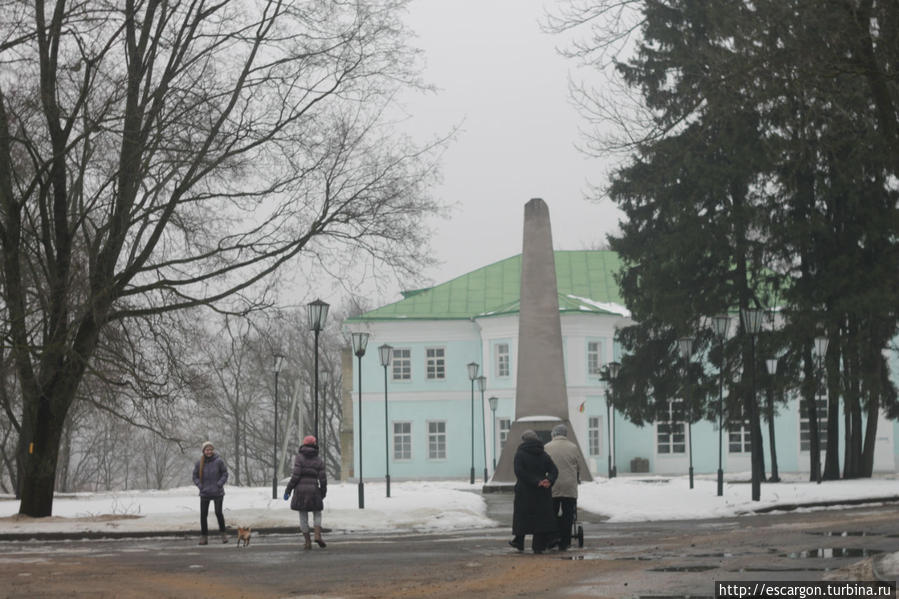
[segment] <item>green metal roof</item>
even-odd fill
[[[471,272],[434,287],[403,292],[403,299],[349,319],[350,322],[381,320],[422,319],[430,320],[466,319],[518,312],[520,296],[521,256],[520,254]],[[584,250],[580,251],[555,251],[555,263],[560,311],[567,312],[620,313],[623,302],[613,276],[622,267],[617,253],[606,250]]]

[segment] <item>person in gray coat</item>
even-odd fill
[[[314,541],[322,548],[327,546],[322,538],[321,533],[323,502],[327,492],[327,480],[324,462],[319,455],[316,438],[310,434],[304,438],[295,460],[291,478],[286,488],[283,498],[288,501],[293,491],[293,498],[291,502],[291,510],[299,511],[301,531],[304,537],[304,550],[311,550],[311,542],[308,518],[309,511],[313,512],[314,534]]]
[[[553,513],[557,515],[559,526],[559,551],[566,551],[571,543],[571,533],[577,506],[579,475],[579,457],[580,453],[576,445],[567,438],[567,428],[563,423],[554,427],[552,431],[552,439],[544,448],[558,469],[558,477],[552,488],[553,506]]]
[[[198,487],[201,500],[200,508],[201,516],[201,537],[200,545],[208,545],[208,526],[207,521],[210,501],[214,502],[214,509],[221,535],[222,543],[227,543],[228,539],[225,529],[225,522],[222,509],[224,494],[224,486],[228,479],[228,470],[224,461],[214,450],[212,442],[206,441],[202,446],[203,455],[196,464],[193,471],[193,482]]]

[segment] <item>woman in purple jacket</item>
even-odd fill
[[[303,439],[303,444],[300,448],[294,462],[292,476],[286,488],[284,495],[284,500],[289,499],[292,491],[294,491],[290,509],[300,512],[300,525],[304,538],[304,549],[308,550],[312,548],[309,529],[308,514],[313,511],[314,533],[314,541],[322,548],[327,547],[321,536],[323,501],[327,491],[327,482],[324,462],[319,455],[316,438],[310,434]]]
[[[214,502],[214,508],[221,535],[222,543],[227,543],[228,539],[225,529],[225,523],[222,508],[224,493],[224,486],[228,479],[228,472],[224,460],[214,452],[214,445],[207,440],[202,447],[203,455],[196,464],[193,473],[193,482],[198,487],[201,500],[201,524],[202,538],[198,545],[208,545],[208,528],[207,521],[210,501]]]

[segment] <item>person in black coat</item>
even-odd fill
[[[311,549],[311,541],[308,518],[309,511],[313,512],[314,534],[314,539],[318,546],[324,548],[326,544],[321,535],[323,501],[327,492],[327,480],[324,462],[320,456],[316,438],[309,434],[303,440],[303,444],[300,448],[294,462],[293,472],[284,494],[284,500],[288,500],[293,492],[293,498],[291,502],[291,510],[299,511],[301,531],[304,537],[304,549]]]
[[[516,451],[514,459],[514,469],[517,479],[514,491],[513,518],[513,540],[508,543],[520,551],[524,551],[524,538],[526,534],[532,534],[532,548],[535,553],[542,553],[547,547],[549,541],[559,528],[554,514],[551,488],[558,476],[557,467],[545,451],[542,443],[533,430],[525,430],[522,435],[522,442]]]

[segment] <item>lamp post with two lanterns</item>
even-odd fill
[[[486,386],[486,377],[482,375],[477,377],[478,386],[481,397],[481,404],[480,409],[482,417],[482,435],[484,454],[484,470],[483,474],[484,478],[484,483],[486,483],[488,479],[488,475],[486,451],[486,427],[484,422],[483,424],[484,416],[484,397]]]
[[[694,489],[694,472],[692,450],[692,408],[686,390],[689,384],[689,368],[692,351],[693,338],[689,337],[680,337],[677,342],[680,355],[685,360],[684,373],[684,382],[685,386],[684,401],[684,413],[687,419],[688,431],[688,446],[689,466],[688,470],[689,476],[689,488]]]
[[[471,383],[471,459],[470,480],[470,484],[474,484],[475,480],[474,453],[474,385],[478,377],[479,363],[472,362],[467,365],[468,376],[469,376]]]
[[[369,333],[365,332],[355,332],[351,334],[352,346],[353,351],[358,360],[358,426],[359,432],[358,441],[359,445],[358,452],[359,457],[358,461],[359,465],[358,482],[358,505],[359,509],[364,509],[363,455],[362,446],[363,433],[362,406],[362,358],[365,354],[369,337]]]
[[[279,374],[283,366],[285,357],[278,352],[275,356],[273,371],[274,375],[274,421],[273,444],[273,470],[272,493],[272,499],[277,499],[277,485],[278,473],[277,450],[278,414],[278,384]]]
[[[313,433],[317,440],[319,436],[319,410],[318,406],[319,396],[319,333],[323,330],[330,306],[319,298],[307,304],[307,320],[308,328],[314,332],[314,416],[313,414],[314,425]]]
[[[387,369],[391,362],[393,347],[387,344],[384,344],[378,347],[380,363],[384,370],[384,393],[385,435],[385,469],[386,497],[391,497],[389,466],[389,430],[388,407],[388,386]]]
[[[717,496],[723,496],[723,394],[725,363],[725,343],[727,336],[731,317],[727,314],[720,314],[713,317],[712,321],[713,331],[719,341],[721,353],[721,364],[719,370],[719,389],[718,412],[718,459],[717,482]]]
[[[491,396],[488,400],[492,415],[493,442],[492,459],[493,470],[495,473],[496,467],[496,410],[498,406],[498,398],[495,396]]]
[[[761,453],[762,449],[760,435],[755,434],[759,431],[758,405],[756,394],[756,382],[755,353],[756,337],[761,330],[764,311],[757,309],[743,308],[740,312],[744,331],[750,336],[751,346],[751,363],[752,395],[748,406],[750,411],[749,415],[751,431],[750,435],[752,458],[751,481],[751,491],[752,501],[760,501],[761,471]]]
[[[613,459],[615,447],[615,442],[614,429],[612,419],[614,412],[611,408],[611,402],[610,398],[611,392],[611,384],[618,376],[621,365],[619,362],[614,361],[607,364],[609,380],[609,384],[606,389],[607,423],[609,442],[608,469],[608,478],[613,478],[617,476],[617,459]]]

